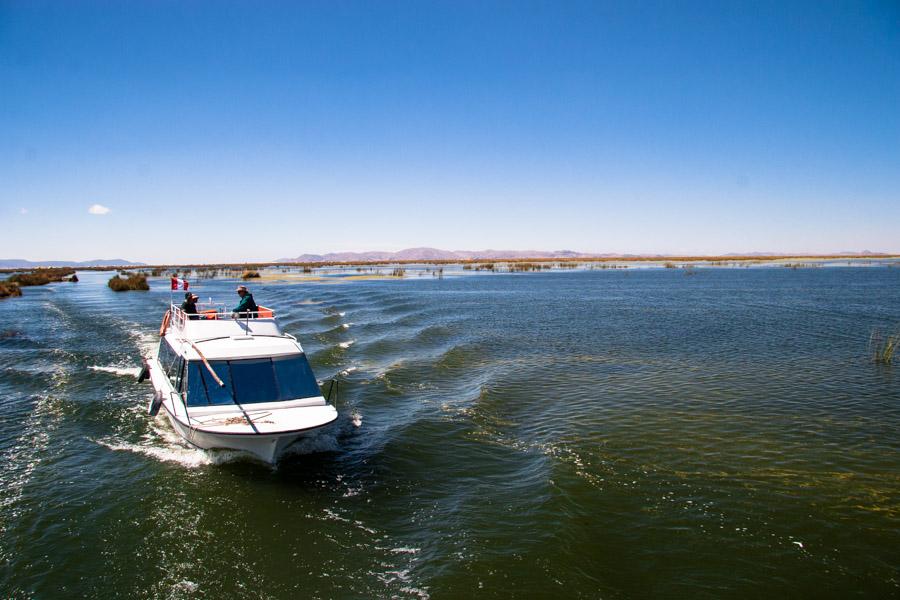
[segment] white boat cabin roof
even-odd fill
[[[202,310],[196,315],[189,315],[173,304],[170,308],[167,326],[163,327],[164,337],[175,351],[189,360],[200,360],[199,349],[207,360],[237,359],[278,356],[302,353],[302,347],[293,336],[283,333],[276,320],[273,310],[261,307],[257,317],[251,318],[244,316],[233,318],[232,313],[213,308]],[[199,309],[207,305],[198,304]]]

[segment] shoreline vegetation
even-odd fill
[[[458,266],[465,272],[518,273],[573,269],[623,269],[652,266],[680,270],[686,275],[697,275],[696,267],[741,268],[768,266],[797,270],[823,267],[828,261],[852,266],[877,265],[900,268],[900,254],[867,254],[794,255],[665,256],[610,256],[489,259],[427,259],[305,262],[190,263],[151,265],[105,265],[78,267],[31,267],[27,269],[2,268],[0,275],[9,274],[5,280],[0,280],[0,298],[22,296],[22,287],[65,281],[78,282],[76,271],[118,272],[107,284],[114,291],[149,290],[148,277],[190,277],[195,279],[232,278],[270,282],[300,279],[306,282],[332,280],[327,275],[329,270],[343,271],[355,269],[356,275],[343,275],[330,282],[392,278],[401,279],[414,274],[443,278],[445,266]],[[421,271],[405,268],[417,265],[427,267]]]
[[[292,262],[233,262],[211,263],[178,263],[147,265],[90,266],[78,267],[78,271],[97,271],[146,272],[152,276],[161,276],[172,271],[195,270],[229,270],[244,273],[272,267],[301,268],[307,273],[316,268],[339,267],[371,267],[393,265],[461,265],[464,270],[498,270],[501,265],[506,266],[505,270],[522,271],[549,269],[555,265],[561,268],[576,268],[579,264],[596,265],[600,268],[622,268],[624,263],[652,264],[659,263],[667,268],[676,268],[680,266],[703,264],[710,266],[733,267],[756,265],[771,263],[792,268],[816,267],[822,261],[858,261],[869,263],[875,261],[900,259],[900,254],[864,254],[854,255],[842,254],[824,255],[802,254],[780,255],[678,256],[616,256],[545,258],[475,259],[411,259],[405,260]],[[69,275],[74,274],[75,268],[39,267],[34,269],[2,268],[0,273],[44,273],[52,271],[67,271]]]
[[[18,297],[22,296],[22,287],[38,286],[63,281],[77,282],[76,269],[68,267],[49,267],[26,272],[19,270],[5,280],[0,282],[0,298],[14,297]]]
[[[75,277],[76,269],[68,267],[52,267],[32,270],[28,272],[17,271],[5,281],[8,283],[15,283],[22,287],[45,285],[49,283],[60,282],[66,280],[71,281],[71,278]],[[74,281],[77,281],[77,277]]]

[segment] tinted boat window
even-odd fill
[[[185,388],[188,394],[188,406],[224,405],[233,404],[236,396],[238,403],[246,404],[281,401],[320,396],[321,392],[305,354],[286,357],[229,361],[210,361],[210,365],[224,383],[224,387],[219,386],[201,361],[192,361],[188,363]]]
[[[188,406],[222,405],[233,404],[232,388],[230,380],[228,365],[225,361],[210,361],[213,369],[225,385],[221,387],[211,375],[205,365],[198,361],[191,361],[188,368],[187,377]]]
[[[210,404],[214,405],[233,404],[232,387],[227,361],[211,361],[210,364],[215,372],[224,384],[224,387],[219,385],[213,378],[206,367],[201,363],[200,367]]]
[[[179,356],[175,363],[173,368],[170,372],[169,377],[175,390],[179,392],[183,390],[182,386],[183,380],[184,366],[185,362],[183,358]]]
[[[270,402],[278,399],[278,394],[271,358],[229,361],[233,380],[235,395],[238,402],[242,404],[249,403]]]
[[[190,361],[187,372],[187,401],[189,406],[197,406],[208,405],[208,401],[205,384],[201,373],[201,369],[206,370],[199,362]]]
[[[274,358],[272,360],[275,371],[279,389],[278,400],[286,400],[319,396],[321,392],[305,355]]]

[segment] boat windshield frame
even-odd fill
[[[219,386],[202,360],[187,360],[182,388],[188,408],[221,407],[286,402],[303,399],[322,397],[322,393],[305,353],[297,353],[287,355],[250,358],[218,359],[208,360],[209,364],[224,385]]]

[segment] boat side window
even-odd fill
[[[162,340],[160,343],[158,360],[164,372],[169,376],[176,359],[178,356],[166,341]]]
[[[182,385],[183,383],[183,378],[185,370],[185,362],[184,358],[179,356],[175,363],[170,375],[170,379],[176,391],[181,392],[183,389]]]
[[[238,403],[249,403],[272,402],[278,398],[278,394],[272,362],[268,357],[264,359],[255,359],[230,361],[231,372],[233,379],[235,396]]]
[[[199,361],[192,361],[188,363],[187,374],[187,400],[188,406],[204,406],[209,404],[205,382],[201,371],[205,369]]]
[[[287,400],[320,396],[321,392],[305,354],[292,356],[272,358],[279,390],[278,400]]]

